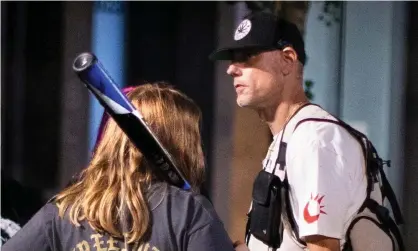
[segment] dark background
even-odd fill
[[[65,42],[64,33],[74,27],[64,27],[64,20],[67,10],[64,2],[2,2],[2,114],[2,132],[3,138],[2,151],[3,161],[2,170],[17,177],[22,183],[41,189],[56,188],[59,183],[57,176],[59,159],[63,151],[61,143],[63,131],[61,117],[67,115],[63,105],[63,96],[65,96],[65,61],[69,58],[64,58]],[[194,99],[202,109],[203,116],[203,143],[207,153],[210,146],[213,88],[213,63],[208,60],[208,56],[215,46],[215,32],[216,2],[139,2],[125,2],[126,20],[125,61],[127,76],[126,85],[135,85],[150,81],[168,81]],[[77,99],[86,106],[79,109],[85,119],[88,113],[87,90]],[[90,50],[88,41],[75,41],[84,44],[83,50]],[[93,3],[84,3],[81,7],[93,8]],[[79,147],[86,151],[87,141]],[[75,123],[81,123],[86,127],[86,123],[76,119]],[[82,158],[86,161],[86,153]]]

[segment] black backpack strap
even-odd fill
[[[300,124],[310,121],[321,122],[327,122],[335,124],[341,126],[347,130],[353,137],[361,142],[361,146],[364,154],[366,154],[366,148],[364,145],[365,142],[363,142],[366,138],[367,140],[367,136],[357,130],[353,128],[349,125],[343,121],[338,119],[336,120],[320,118],[305,118],[307,119],[300,120],[296,125],[294,128],[294,132]]]
[[[383,206],[378,204],[375,200],[371,199],[368,199],[365,203],[367,208],[378,217],[378,218],[383,224],[385,226],[392,232],[397,241],[399,248],[399,250],[403,250],[405,249],[402,237],[397,225],[394,220],[390,217],[390,213],[388,209],[387,208]]]
[[[350,234],[351,234],[351,232],[356,223],[361,220],[364,219],[368,220],[372,222],[388,235],[391,240],[392,244],[392,250],[395,250],[395,243],[390,233],[382,224],[372,217],[363,215],[356,218],[351,222],[347,230],[346,235],[346,241],[342,250],[343,251],[353,251]]]
[[[290,203],[290,196],[289,185],[287,177],[287,173],[285,170],[286,162],[287,142],[284,141],[284,137],[286,130],[287,122],[284,126],[282,135],[281,136],[279,144],[278,155],[274,164],[273,172],[271,173],[275,174],[276,167],[279,165],[279,170],[285,171],[285,178],[282,182],[283,186],[281,190],[281,197],[285,199],[282,204],[282,217],[281,215],[282,220],[287,222],[291,228],[295,236],[295,238],[301,245],[306,246],[306,243],[299,238],[299,234],[298,227],[294,218]],[[252,215],[252,208],[247,215],[247,221],[245,233],[245,237],[244,238],[247,245],[248,246],[251,234],[250,227],[250,223]],[[298,108],[294,113],[289,119],[289,121],[303,108],[309,105],[314,105],[310,103],[306,103]]]
[[[405,250],[405,248],[401,234],[396,224],[390,216],[389,214],[389,210],[383,206],[378,204],[375,200],[371,199],[367,199],[364,204],[366,208],[368,208],[371,212],[371,213],[375,214],[378,220],[374,219],[369,216],[360,216],[354,219],[350,224],[347,230],[346,237],[346,242],[344,246],[343,251],[350,251],[352,250],[350,234],[354,226],[359,220],[363,219],[367,219],[371,221],[389,236],[392,242],[392,250],[396,250],[395,247],[395,243],[393,237],[395,238],[398,245],[398,250],[401,251]]]
[[[247,214],[247,219],[245,233],[244,239],[247,246],[249,245],[250,233],[250,226],[251,214],[252,208]]]
[[[402,224],[404,224],[404,222],[401,211],[394,192],[385,174],[383,169],[381,167],[380,172],[380,173],[382,184],[382,196],[387,198],[391,206],[395,220],[395,221],[397,225]]]
[[[292,212],[290,198],[290,187],[288,181],[287,175],[287,171],[285,171],[285,175],[282,184],[285,189],[282,189],[282,198],[284,198],[283,208],[284,214],[282,214],[282,220],[288,223],[297,242],[302,245],[306,247],[307,243],[300,239],[298,226]],[[283,141],[284,131],[281,138],[281,140],[279,143],[279,153],[277,158],[276,163],[280,164],[280,170],[285,170],[286,164],[287,143]]]
[[[294,237],[299,244],[306,247],[308,245],[304,241],[300,239],[298,226],[292,212],[290,200],[290,190],[288,181],[287,177],[287,173],[285,173],[285,178],[283,182],[284,186],[288,187],[287,188],[286,190],[287,192],[283,195],[285,199],[283,207],[284,207],[284,211],[285,213],[282,218],[283,220],[287,221],[287,222],[290,226],[294,235]]]
[[[367,196],[362,206],[360,207],[359,212],[362,212],[366,207],[379,218],[379,219],[388,229],[386,232],[391,236],[388,232],[390,230],[396,239],[399,246],[399,250],[404,250],[404,244],[399,230],[397,225],[405,223],[404,222],[401,211],[394,192],[387,178],[383,169],[383,161],[378,155],[376,150],[373,145],[364,134],[353,128],[342,120],[334,120],[318,118],[309,118],[299,121],[295,126],[294,130],[301,124],[308,121],[325,122],[333,123],[341,126],[355,138],[360,143],[365,158],[367,170],[367,176],[368,180],[367,185]],[[376,181],[377,174],[380,174],[382,185],[381,191],[383,199],[387,198],[391,206],[395,220],[395,221],[390,217],[388,209],[378,204],[377,202],[370,198],[373,186]],[[347,233],[348,234],[357,221],[367,216],[362,216],[357,218],[351,223]],[[390,166],[390,162],[388,162],[388,166]],[[374,218],[372,222],[375,222]]]
[[[375,163],[378,165],[377,170],[370,170],[374,173],[368,178],[367,194],[369,199],[373,187],[374,177],[371,177],[377,174],[373,172],[378,171],[381,177],[382,187],[382,197],[387,198],[392,208],[396,224],[403,224],[404,222],[401,211],[394,192],[388,180],[382,167],[384,163],[379,157],[375,148],[374,147],[365,135],[350,126],[341,120],[334,121],[336,120],[313,118],[308,118],[298,122],[294,129],[296,129],[301,123],[309,121],[326,122],[330,122],[341,126],[345,128],[352,136],[358,140],[362,148],[363,152],[366,157],[366,161],[371,157],[382,163]],[[371,153],[375,156],[367,156],[369,155],[365,146],[364,145],[364,141],[368,142],[367,143],[367,148],[371,149]],[[388,166],[390,166],[390,162],[388,162]]]
[[[294,131],[303,123],[311,121],[320,122],[327,122],[335,124],[341,126],[346,129],[347,133],[348,132],[359,142],[362,149],[363,155],[365,157],[366,165],[367,167],[368,159],[368,154],[364,141],[367,137],[365,135],[351,127],[351,126],[340,120],[335,120],[320,118],[308,118],[299,121],[294,128]],[[369,173],[368,172],[367,179],[368,179],[367,186],[367,198],[369,198],[372,191],[375,178],[374,175],[369,175]]]

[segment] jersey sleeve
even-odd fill
[[[299,237],[302,239],[307,236],[314,235],[320,235],[332,238],[344,239],[345,231],[345,224],[348,218],[349,210],[351,201],[349,189],[351,185],[356,184],[351,182],[352,174],[352,167],[347,166],[346,157],[353,157],[349,155],[342,156],[339,149],[334,144],[340,144],[331,137],[330,140],[315,136],[304,142],[302,137],[299,137],[299,144],[295,144],[292,148],[292,153],[287,164],[287,170],[290,189],[290,199],[294,217],[298,227]]]
[[[188,228],[188,244],[187,250],[199,250],[203,251],[218,250],[234,250],[232,241],[224,227],[224,225],[217,214],[212,204],[207,199],[202,196],[196,196],[193,205],[193,209],[188,208],[193,214],[192,220],[190,222]]]
[[[188,247],[187,250],[199,250],[203,251],[228,250],[232,251],[234,250],[232,242],[229,238],[227,233],[224,228],[222,223],[218,221],[214,221],[191,233],[189,237]]]

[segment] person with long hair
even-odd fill
[[[175,163],[191,185],[191,191],[186,191],[165,182],[155,175],[152,163],[148,162],[113,120],[109,117],[89,165],[81,173],[76,181],[61,191],[33,216],[27,224],[3,246],[3,251],[16,250],[73,250],[77,251],[88,250],[136,250],[140,251],[173,250],[234,250],[233,245],[211,203],[198,192],[204,180],[204,158],[201,143],[200,128],[201,112],[197,105],[186,95],[166,84],[155,83],[137,86],[128,92],[127,96],[133,104],[142,114],[147,123],[163,145],[173,157]]]

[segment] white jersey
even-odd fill
[[[286,171],[290,189],[290,203],[294,218],[299,230],[299,236],[303,241],[305,236],[320,235],[340,239],[341,249],[345,242],[345,234],[350,223],[366,198],[367,180],[365,173],[365,165],[363,153],[359,142],[354,138],[342,127],[333,123],[325,122],[308,121],[301,124],[293,134],[294,128],[299,121],[306,118],[320,118],[336,120],[335,118],[318,106],[309,105],[302,108],[287,124],[283,141],[287,143],[285,171],[276,167],[275,174],[283,181]],[[278,156],[280,142],[283,131],[274,136],[266,157],[263,161],[263,167],[267,172],[272,172]],[[291,229],[285,229],[282,245],[278,250],[289,251],[297,251],[306,250],[295,239]],[[251,235],[248,246],[251,251],[272,250],[265,244]]]

